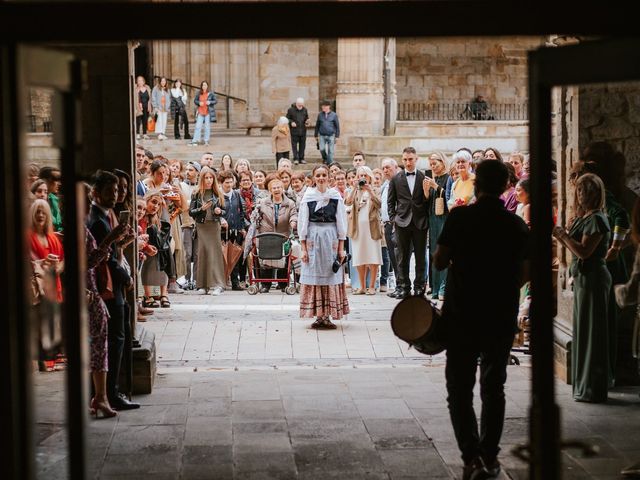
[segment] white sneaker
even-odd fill
[[[162,141],[163,140],[166,138],[164,135],[160,134],[158,136],[158,140]]]
[[[222,294],[224,290],[220,287],[216,287],[212,290],[210,291],[210,295],[214,296],[218,296]]]
[[[136,137],[139,141],[141,139],[141,135],[139,134],[137,134]]]
[[[197,289],[196,293],[199,295],[206,295],[207,291],[203,288],[198,288],[200,289]]]
[[[146,134],[145,135],[144,133],[143,138],[147,140],[149,139],[149,136]]]
[[[199,145],[195,142],[192,142],[188,143],[188,145],[194,147],[192,146],[196,146]]]
[[[379,290],[381,293],[389,291],[388,290],[386,285],[381,285],[379,289]]]

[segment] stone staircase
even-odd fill
[[[175,140],[169,135],[167,140],[158,140],[156,134],[150,134],[148,140],[142,139],[135,141],[156,155],[162,155],[170,159],[179,159],[185,162],[192,161],[198,161],[204,152],[213,152],[216,166],[225,153],[230,154],[234,160],[245,158],[250,161],[252,169],[274,170],[276,165],[275,156],[271,150],[271,142],[270,131],[262,131],[260,136],[247,135],[245,129],[212,129],[209,146],[202,145],[190,146],[188,140]],[[308,164],[297,166],[297,170],[310,170],[312,166],[321,162],[321,155],[312,136],[308,136],[305,151],[305,159]],[[347,146],[343,143],[339,143],[336,150],[335,160],[345,164],[350,164],[351,160]]]

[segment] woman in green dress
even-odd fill
[[[568,233],[561,227],[554,227],[553,235],[573,254],[570,272],[573,277],[574,298],[573,313],[573,334],[571,374],[574,400],[593,403],[606,402],[609,383],[609,339],[607,318],[609,298],[612,280],[605,261],[608,249],[610,234],[610,228],[605,212],[605,189],[602,180],[594,174],[584,174],[576,182],[577,211],[583,213],[575,219]]]

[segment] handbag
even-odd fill
[[[114,299],[113,284],[111,274],[107,263],[102,261],[96,268],[96,276],[98,291],[102,299],[106,301]]]
[[[444,194],[444,189],[442,189],[440,195],[441,196],[436,197],[435,202],[435,215],[440,216],[444,215],[445,211],[445,204],[443,196]]]
[[[150,134],[151,133],[155,132],[156,122],[156,120],[155,115],[151,115],[148,117],[147,124],[147,130]]]

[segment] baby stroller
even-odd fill
[[[296,293],[296,283],[293,268],[295,257],[292,252],[292,242],[290,238],[283,234],[272,232],[258,234],[254,237],[255,243],[249,254],[247,263],[249,275],[249,286],[246,291],[252,296],[258,293],[260,283],[275,283],[287,285],[284,291],[287,295],[292,295]],[[272,269],[274,278],[261,278],[261,270]],[[287,274],[279,277],[278,272]]]

